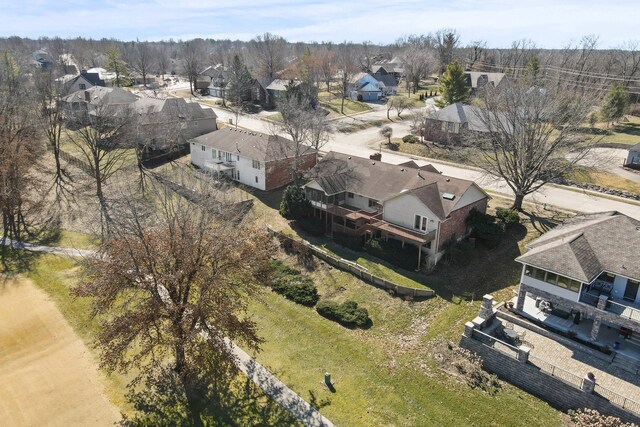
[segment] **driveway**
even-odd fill
[[[590,167],[593,167],[608,172],[612,173],[621,177],[627,179],[640,183],[640,174],[627,169],[622,166],[628,155],[628,150],[615,148],[593,148],[585,158],[579,161],[579,164]]]

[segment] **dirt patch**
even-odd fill
[[[55,426],[81,425],[104,426],[112,425],[120,420],[119,410],[104,396],[102,378],[89,351],[45,293],[38,289],[28,280],[17,278],[5,278],[0,275],[0,385],[0,415],[3,425],[28,426],[44,425]]]

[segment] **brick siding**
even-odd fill
[[[266,164],[265,177],[266,175],[265,190],[270,191],[284,186],[292,182],[292,165],[295,159],[291,158],[268,162]],[[310,153],[302,156],[302,162],[298,171],[303,172],[312,168],[316,163],[317,157],[316,153]]]
[[[486,212],[488,200],[489,199],[485,198],[473,203],[451,212],[449,217],[440,224],[440,234],[438,246],[438,253],[444,249],[444,245],[452,238],[459,239],[467,234],[467,226],[465,221],[470,211],[475,208],[481,212]]]

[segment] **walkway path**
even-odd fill
[[[333,423],[321,414],[312,406],[244,351],[226,337],[225,342],[229,345],[237,359],[239,369],[252,379],[265,393],[287,410],[306,426],[315,427],[334,427]],[[97,255],[95,251],[70,248],[42,246],[0,238],[0,244],[30,251],[77,257],[89,257]]]

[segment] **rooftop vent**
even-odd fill
[[[450,178],[446,178],[446,182],[450,182]]]
[[[443,193],[442,195],[443,199],[449,200],[453,200],[455,199],[455,195],[451,193]]]

